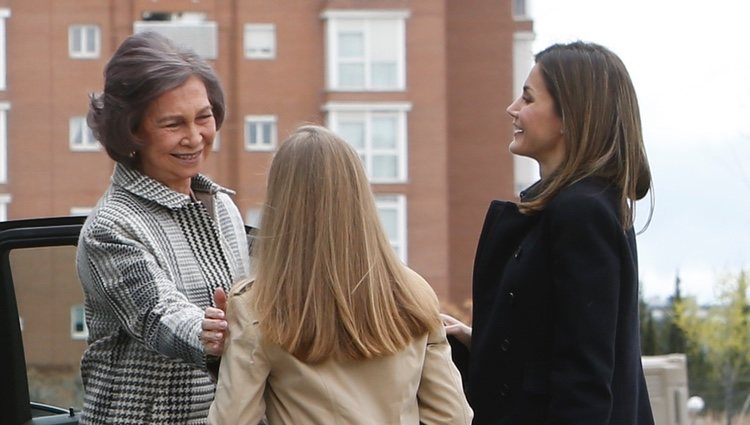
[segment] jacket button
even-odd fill
[[[511,345],[510,340],[506,338],[501,343],[500,347],[503,352],[507,352],[509,349]]]
[[[522,247],[519,246],[513,255],[513,257],[515,260],[519,260],[521,256],[522,252]]]
[[[515,296],[514,292],[511,291],[507,293],[507,296],[511,305],[515,303]]]

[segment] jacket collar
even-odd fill
[[[519,196],[521,201],[527,201],[534,198],[539,192],[542,188],[542,180],[540,179],[534,183],[530,186],[520,192]]]
[[[192,202],[190,196],[173,190],[161,183],[143,174],[139,171],[119,163],[117,163],[112,176],[111,181],[114,186],[118,186],[127,191],[137,196],[171,209],[175,209],[180,208]],[[226,193],[230,195],[235,195],[234,191],[223,187],[215,183],[203,175],[199,174],[191,179],[191,188],[197,192],[207,192],[213,195],[219,192]]]

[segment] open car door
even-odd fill
[[[0,423],[10,425],[35,424],[78,424],[83,392],[80,377],[80,358],[86,344],[87,331],[83,311],[83,295],[75,269],[75,246],[85,217],[61,217],[0,222],[0,342]]]

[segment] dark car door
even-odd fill
[[[75,245],[85,217],[63,217],[0,222],[0,342],[0,423],[10,425],[35,424],[79,424],[78,412],[82,404],[82,389],[79,368],[80,356],[85,347],[86,328],[83,316],[83,296],[75,271]]]

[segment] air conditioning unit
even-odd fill
[[[150,31],[157,32],[169,38],[177,43],[191,48],[203,58],[211,60],[216,59],[218,55],[218,27],[216,22],[210,21],[199,22],[185,21],[135,21],[133,29],[135,33]]]

